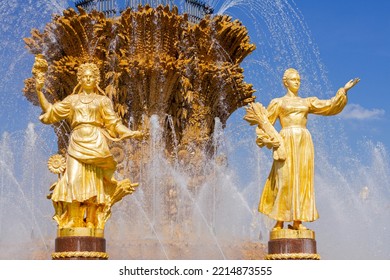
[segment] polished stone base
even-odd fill
[[[307,259],[318,260],[321,258],[317,253],[315,235],[313,231],[309,230],[303,230],[281,229],[283,230],[272,231],[270,235],[270,240],[268,243],[268,255],[264,258],[270,260],[301,260]]]
[[[105,238],[100,237],[82,236],[65,236],[63,237],[57,237],[55,241],[55,251],[52,255],[52,259],[73,260],[97,260],[108,259],[108,256],[106,252],[106,243]]]

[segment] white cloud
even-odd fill
[[[385,115],[385,110],[381,109],[367,109],[357,104],[350,104],[346,106],[346,107],[340,115],[340,117],[345,119],[366,120],[370,120],[379,119]]]

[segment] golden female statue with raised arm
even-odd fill
[[[328,100],[320,100],[315,97],[302,98],[298,96],[300,85],[300,76],[297,70],[291,68],[286,70],[283,76],[283,83],[287,91],[283,97],[273,99],[266,110],[258,103],[252,103],[247,109],[247,113],[244,119],[256,126],[257,144],[261,147],[266,146],[274,149],[274,161],[269,175],[264,187],[259,204],[259,211],[277,221],[273,230],[283,229],[284,222],[294,222],[288,227],[295,230],[304,230],[303,222],[311,222],[318,219],[318,215],[315,202],[314,187],[314,150],[311,136],[306,127],[308,114],[333,115],[340,113],[347,103],[347,91],[358,83],[359,79],[350,80],[344,87],[340,88],[335,96]],[[281,130],[278,134],[272,126],[277,120],[281,122]]]
[[[116,141],[127,138],[142,138],[143,134],[138,131],[132,131],[125,127],[117,116],[115,112],[111,101],[99,87],[100,75],[97,65],[93,63],[86,63],[79,66],[77,72],[78,83],[71,94],[62,100],[53,104],[46,99],[42,91],[47,63],[42,56],[37,56],[33,69],[38,97],[43,113],[39,118],[44,124],[52,124],[66,119],[72,128],[66,156],[66,166],[64,174],[53,187],[51,196],[56,212],[54,217],[60,228],[88,227],[103,230],[105,223],[110,215],[112,205],[126,195],[132,193],[138,184],[131,184],[129,179],[118,181],[113,177],[117,163],[110,152],[107,139]]]

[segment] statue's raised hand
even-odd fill
[[[35,81],[36,91],[41,91],[44,85],[44,75],[38,75],[35,77]]]
[[[345,84],[344,89],[346,92],[357,84],[360,80],[359,78],[354,78],[356,79],[352,79]]]

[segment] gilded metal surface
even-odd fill
[[[98,237],[103,238],[104,236],[104,230],[95,228],[81,227],[76,227],[72,228],[58,228],[57,231],[57,237],[62,237],[81,236]]]
[[[278,230],[274,230],[270,232],[270,240],[281,239],[291,239],[302,238],[315,239],[315,232],[311,230],[305,229],[307,230],[301,230],[285,229],[282,229]]]
[[[157,115],[161,125],[164,129],[161,144],[168,158],[177,160],[192,169],[192,178],[189,182],[189,188],[199,186],[206,176],[202,167],[208,158],[214,156],[212,135],[217,117],[224,125],[228,118],[236,109],[255,100],[253,85],[245,83],[241,62],[256,48],[250,41],[247,29],[237,20],[225,15],[219,15],[204,18],[199,24],[191,24],[187,15],[178,13],[178,9],[160,6],[156,8],[146,6],[124,11],[116,18],[107,18],[103,13],[69,9],[58,15],[41,31],[33,29],[30,37],[24,39],[27,49],[36,56],[32,77],[25,80],[24,94],[28,101],[47,110],[54,107],[59,116],[65,114],[64,110],[71,104],[84,108],[91,107],[110,100],[110,116],[113,111],[125,126],[136,130],[149,131],[151,126],[150,117]],[[59,175],[59,181],[52,185],[48,197],[52,199],[56,212],[54,217],[60,228],[85,227],[103,228],[111,212],[110,208],[113,203],[120,200],[126,193],[134,191],[135,185],[124,182],[123,187],[118,189],[108,188],[108,195],[99,183],[93,188],[82,185],[74,190],[74,184],[70,185],[71,192],[65,191],[66,177],[83,178],[76,175],[80,169],[78,153],[75,148],[85,136],[95,135],[100,139],[98,150],[108,158],[109,172],[104,171],[104,176],[114,170],[111,154],[118,163],[115,170],[122,175],[126,174],[143,184],[149,179],[141,177],[138,171],[147,167],[153,155],[150,148],[153,143],[146,138],[142,142],[132,141],[112,142],[112,131],[102,118],[91,119],[92,115],[87,112],[88,121],[82,120],[84,112],[57,122],[56,114],[47,113],[41,119],[52,124],[58,139],[58,153],[67,158],[65,168],[59,156],[52,158],[48,164],[51,171]],[[91,95],[83,94],[77,72],[84,63],[94,63],[100,71],[97,84],[98,91]],[[167,182],[161,182],[170,193],[164,210],[172,218],[177,212],[177,200],[176,191],[167,178]],[[152,196],[150,188],[144,188],[145,197]],[[103,168],[98,167],[96,174],[102,172]],[[94,125],[86,125],[90,120]]]
[[[305,229],[301,222],[310,222],[318,219],[314,191],[314,150],[311,136],[306,127],[308,114],[314,114],[328,116],[340,113],[347,103],[347,91],[358,83],[360,79],[353,79],[346,83],[344,87],[340,88],[333,98],[325,100],[321,100],[315,97],[302,98],[298,96],[301,81],[298,71],[290,68],[285,71],[283,78],[283,83],[286,89],[286,94],[282,97],[273,99],[265,110],[260,103],[254,103],[247,107],[247,112],[244,118],[252,125],[257,125],[256,133],[257,137],[256,143],[261,147],[265,146],[274,150],[273,165],[263,190],[259,205],[259,211],[276,220],[275,230],[283,229],[283,222],[293,221],[292,228],[298,230]],[[278,119],[282,128],[278,133],[273,130],[272,126]]]
[[[52,258],[53,260],[58,259],[64,259],[77,258],[102,259],[108,259],[108,254],[103,252],[99,252],[81,251],[72,251],[68,252],[58,252],[52,253]]]
[[[299,253],[290,253],[286,254],[269,254],[265,256],[265,260],[320,260],[320,256],[319,254]]]
[[[239,65],[255,48],[248,35],[248,30],[237,20],[225,15],[206,17],[196,24],[191,24],[186,14],[179,14],[177,7],[141,7],[123,11],[119,17],[107,18],[102,12],[67,9],[60,15],[55,15],[42,31],[33,28],[30,37],[24,39],[28,51],[38,57],[32,78],[25,79],[24,94],[28,101],[37,106],[41,105],[36,90],[37,76],[46,72],[43,94],[50,103],[70,101],[79,94],[73,94],[78,84],[77,72],[80,65],[89,62],[96,64],[101,72],[99,86],[112,103],[113,109],[125,126],[135,130],[151,131],[151,117],[157,116],[160,127],[164,127],[161,139],[161,151],[174,163],[179,163],[191,169],[191,176],[187,187],[194,190],[204,182],[208,176],[203,167],[214,155],[214,141],[212,136],[217,117],[224,124],[235,110],[255,100],[253,85],[245,82],[243,68]],[[138,171],[149,168],[156,144],[145,138],[142,142],[135,141],[107,142],[109,150],[118,163],[116,169],[118,174],[132,178],[144,186],[149,186],[148,176],[142,177]],[[61,227],[73,227],[88,226],[85,220],[88,211],[80,210],[89,206],[90,213],[95,211],[87,201],[71,204],[54,201],[58,199],[56,183],[52,185],[52,192],[48,197],[53,199],[56,210],[54,218]],[[87,131],[86,126],[74,127],[66,120],[52,124],[58,139],[58,152],[64,156],[76,128],[76,134]],[[167,213],[167,219],[176,219],[178,198],[177,191],[170,178],[166,178],[161,183],[161,192],[169,193],[161,205],[161,213]],[[62,170],[61,161],[57,156],[49,165],[53,173]],[[153,188],[143,188],[144,197],[153,197]],[[74,223],[68,225],[69,219],[65,212],[72,213]],[[102,204],[97,204],[96,212],[106,212]],[[108,215],[102,213],[97,220],[104,221]],[[87,103],[91,100],[84,95],[81,102]],[[227,161],[221,156],[217,160],[222,164]],[[105,200],[106,196],[97,195],[98,200]],[[117,193],[116,198],[120,199],[121,194]]]
[[[42,55],[37,55],[32,72],[34,76],[38,99],[43,112],[39,119],[45,124],[52,124],[66,120],[71,129],[70,137],[65,157],[58,155],[53,156],[49,159],[48,166],[52,172],[59,174],[58,182],[52,185],[50,189],[52,193],[48,196],[52,200],[55,211],[54,220],[58,222],[59,234],[70,234],[77,228],[86,227],[84,234],[88,233],[92,236],[99,232],[103,232],[105,224],[111,214],[111,207],[125,196],[134,192],[137,184],[132,184],[129,179],[118,181],[113,177],[117,164],[108,146],[108,140],[117,141],[127,138],[141,139],[144,135],[139,131],[132,131],[122,124],[121,120],[114,111],[112,102],[105,94],[99,86],[100,80],[100,71],[95,63],[85,63],[80,65],[77,70],[77,83],[70,95],[60,101],[52,103],[48,101],[42,90],[45,82],[45,76],[48,64]],[[96,232],[90,229],[99,229]]]
[[[238,21],[226,15],[216,15],[212,17],[206,17],[198,24],[191,24],[186,14],[180,15],[176,7],[172,8],[160,6],[156,8],[145,6],[134,10],[128,9],[116,18],[106,18],[103,13],[95,12],[87,13],[81,8],[77,11],[71,9],[65,10],[61,16],[55,16],[42,32],[34,29],[30,38],[24,38],[28,49],[33,54],[42,54],[48,62],[48,72],[45,93],[50,102],[64,100],[77,84],[76,72],[79,65],[86,62],[95,62],[101,71],[101,87],[112,101],[114,110],[126,125],[131,116],[134,129],[142,130],[149,126],[148,117],[159,115],[162,121],[169,115],[172,119],[173,130],[180,150],[186,151],[187,145],[193,144],[201,146],[207,144],[213,131],[215,118],[219,118],[223,124],[236,109],[254,100],[252,85],[245,83],[243,71],[239,63],[256,48],[250,41],[247,29]],[[27,99],[35,105],[39,104],[36,94],[34,77],[25,80],[24,92]],[[60,150],[67,147],[70,130],[66,125],[56,125]],[[166,136],[166,147],[172,149],[172,137]]]

